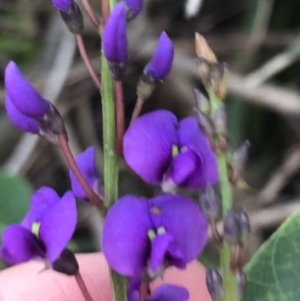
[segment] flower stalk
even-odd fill
[[[102,101],[102,112],[103,134],[104,171],[104,196],[107,207],[111,207],[118,197],[118,160],[116,152],[116,113],[114,93],[114,82],[110,70],[108,62],[104,54],[103,46],[102,48],[101,63],[101,79],[102,83],[100,92]],[[127,283],[126,279],[110,268],[110,278],[113,295],[113,301],[120,301],[118,300],[127,301]],[[109,15],[109,11],[115,6],[117,0],[101,0],[101,4],[103,24],[104,26]],[[103,28],[99,30],[103,31]]]

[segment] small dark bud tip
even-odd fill
[[[210,268],[206,270],[206,283],[208,291],[213,301],[217,301],[221,300],[222,291],[223,281],[221,276],[217,270]]]
[[[206,218],[209,223],[214,222],[215,222],[220,218],[221,214],[221,203],[220,199],[215,190],[213,186],[209,185],[208,184],[204,190],[200,192],[199,199],[201,209]]]
[[[108,61],[109,66],[112,78],[117,81],[122,80],[122,79],[124,75],[125,66],[124,62],[120,63],[114,62],[110,62]]]
[[[77,3],[73,1],[69,10],[67,11],[59,11],[60,14],[62,18],[70,32],[74,34],[78,34],[82,31],[84,27],[83,22],[83,16],[81,11]]]
[[[62,253],[60,257],[53,263],[52,268],[56,271],[64,274],[69,276],[73,276],[79,273],[79,266],[75,256],[72,252],[66,249],[62,252]]]

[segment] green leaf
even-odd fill
[[[246,289],[243,301],[300,301],[300,216],[300,212],[297,212],[288,219],[259,250],[248,264],[245,269],[247,281]]]
[[[0,234],[2,234],[2,230],[8,225],[14,223],[19,223],[25,215],[28,210],[30,198],[32,193],[32,188],[26,180],[20,176],[11,176],[6,172],[0,169]]]

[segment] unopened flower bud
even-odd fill
[[[227,130],[227,116],[226,109],[224,105],[220,105],[215,114],[213,117],[213,121],[216,134],[224,136],[226,136]]]
[[[239,212],[240,236],[239,239],[239,241],[240,244],[245,244],[249,236],[250,231],[251,229],[250,225],[250,221],[249,216],[245,210],[244,209]]]
[[[201,128],[205,133],[207,136],[211,136],[213,135],[215,131],[213,122],[209,116],[204,113],[199,109],[198,108],[194,108],[194,112],[196,113],[196,117],[199,124]]]
[[[123,2],[119,2],[113,9],[107,21],[104,29],[102,42],[103,44],[103,51],[106,58],[109,63],[110,68],[112,77],[116,80],[121,80],[124,72],[124,63],[127,58],[127,49],[126,16],[126,9]]]
[[[240,235],[240,226],[238,220],[238,218],[234,211],[231,208],[227,213],[224,220],[224,232],[223,237],[224,235],[224,241],[225,241],[229,244],[238,244]]]
[[[199,74],[204,86],[208,85],[210,81],[211,65],[207,60],[202,57],[198,58],[198,70]]]
[[[208,98],[203,95],[198,89],[194,89],[194,94],[196,102],[196,104],[198,109],[205,114],[209,114],[210,112],[210,104]]]
[[[203,58],[209,62],[209,63],[213,63],[217,62],[216,56],[208,45],[208,44],[204,37],[199,34],[200,33],[195,33],[195,43],[196,53],[198,57],[199,58]]]
[[[227,213],[224,220],[224,240],[229,244],[244,244],[246,241],[249,235],[250,231],[250,221],[248,215],[245,210],[235,211],[234,212],[231,208]]]
[[[219,272],[214,269],[210,268],[206,270],[206,283],[208,291],[213,301],[220,301],[222,296],[222,291],[223,281],[221,276]]]
[[[218,97],[222,99],[225,98],[227,91],[227,86],[226,71],[226,67],[225,63],[214,63],[216,64],[212,64],[211,69],[210,78],[212,86],[214,92]]]
[[[77,260],[75,256],[72,252],[67,249],[65,249],[62,253],[60,257],[53,263],[52,268],[56,271],[62,273],[66,275],[72,276],[76,275],[79,271],[79,266]]]
[[[80,33],[83,29],[84,28],[83,17],[81,10],[77,3],[74,1],[72,1],[69,9],[67,10],[58,10],[64,22],[71,33],[76,34]]]
[[[127,20],[130,20],[136,17],[141,11],[143,7],[143,0],[124,0],[127,12],[126,14],[127,18]]]
[[[248,140],[244,142],[243,142],[241,146],[239,147],[233,152],[232,163],[233,168],[237,169],[238,171],[242,171],[244,168],[248,157],[249,149],[251,145],[249,141]]]
[[[237,288],[237,294],[240,300],[242,298],[244,294],[246,282],[246,278],[244,273],[242,269],[239,269],[236,274]]]
[[[165,32],[162,32],[161,34],[155,51],[150,62],[146,66],[144,69],[144,74],[149,77],[156,81],[160,81],[165,79],[165,78],[171,70],[174,54],[174,50],[173,43]]]
[[[220,218],[221,214],[221,203],[220,199],[215,190],[213,186],[209,185],[208,184],[204,190],[200,192],[199,199],[200,203],[200,207],[207,220],[209,223],[214,222],[215,222]]]

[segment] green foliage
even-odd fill
[[[300,250],[300,212],[297,212],[286,221],[260,249],[248,264],[245,269],[247,280],[247,284],[245,294],[243,301],[298,301],[300,300]]]
[[[32,193],[32,188],[22,177],[18,176],[11,176],[6,172],[0,169],[0,234],[2,237],[2,232],[5,227],[10,224],[15,223],[19,223],[22,219],[28,210],[30,197]]]

